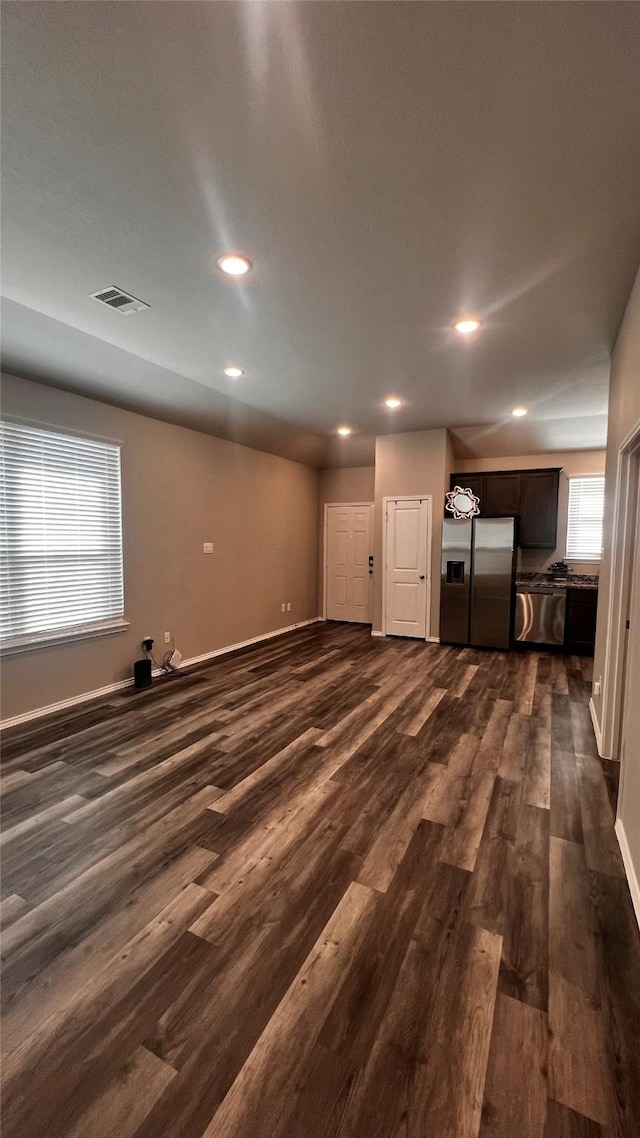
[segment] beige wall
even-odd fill
[[[323,613],[324,542],[324,508],[326,504],[337,503],[370,503],[374,502],[375,484],[375,466],[328,469],[321,470],[319,474],[318,515],[318,612]]]
[[[568,505],[568,481],[570,477],[591,474],[602,474],[605,470],[605,450],[591,451],[561,452],[487,459],[465,459],[455,460],[453,470],[457,473],[472,473],[480,471],[532,469],[543,467],[561,467],[558,508],[557,546],[553,551],[537,550],[519,550],[519,567],[525,571],[544,571],[554,560],[565,559]],[[600,562],[571,562],[572,570],[581,573],[599,573]]]
[[[603,562],[601,566],[594,671],[594,679],[603,682],[608,638],[608,611],[611,588],[611,570],[614,514],[617,490],[618,449],[640,420],[640,271],[634,285],[614,348],[611,367],[608,416],[608,435],[606,457],[606,495]],[[602,725],[602,694],[593,696],[593,704],[598,723]],[[640,830],[640,806],[636,823]],[[613,585],[620,588],[621,581]]]
[[[317,616],[317,518],[318,472],[306,466],[14,377],[3,377],[3,413],[59,427],[122,441],[123,530],[126,616],[132,626],[124,633],[7,656],[2,665],[4,719],[108,685],[131,675],[133,661],[140,656],[140,639],[152,634],[159,652],[163,651],[163,631],[171,631],[182,654],[189,658]],[[202,541],[214,541],[215,555],[202,555]],[[291,601],[291,612],[281,613],[281,602]]]
[[[343,468],[321,470],[319,478],[319,498],[322,511],[326,503],[365,503],[374,501],[375,485],[375,466]]]
[[[383,498],[389,496],[431,495],[433,499],[430,636],[438,636],[439,627],[441,536],[445,489],[448,485],[449,439],[445,429],[381,436],[376,439],[375,492],[375,562],[374,585],[374,630],[382,630],[382,554]]]

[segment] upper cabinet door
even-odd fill
[[[479,498],[480,508],[481,514],[485,512],[484,508],[485,486],[485,476],[482,474],[452,474],[450,477],[450,489],[452,490],[456,485],[460,486],[464,489],[470,489],[473,494]],[[450,514],[445,511],[445,516],[451,516]]]
[[[492,473],[485,476],[484,500],[482,504],[482,513],[487,515],[500,516],[518,515],[520,511],[520,474],[516,472]]]
[[[559,480],[559,471],[554,470],[532,472],[522,471],[520,475],[520,529],[519,544],[521,548],[555,549],[557,540],[558,492]]]

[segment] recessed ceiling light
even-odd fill
[[[229,366],[222,369],[225,375],[231,378],[238,378],[244,374],[244,370],[237,366]]]
[[[512,416],[517,417],[522,417],[527,415],[527,409],[523,407],[517,407],[512,410]]]
[[[251,263],[245,256],[238,254],[225,254],[218,259],[218,265],[221,270],[227,274],[234,276],[241,276],[247,273],[251,267]]]
[[[389,397],[384,400],[385,405],[390,409],[394,410],[398,408],[402,405],[402,401],[396,397]]]
[[[460,333],[466,336],[471,334],[480,328],[481,324],[478,320],[470,318],[463,319],[455,323],[454,328]]]
[[[341,426],[337,428],[337,432],[340,436],[345,437],[349,436],[352,432],[352,429],[348,426]]]

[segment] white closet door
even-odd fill
[[[386,610],[385,633],[420,638],[426,638],[428,568],[427,561],[427,545],[429,504],[426,499],[388,500],[386,507],[386,587]]]
[[[327,510],[327,598],[326,613],[327,619],[366,623],[371,623],[372,592],[369,557],[372,552],[373,509],[371,505],[356,506],[330,506]]]

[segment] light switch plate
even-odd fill
[[[203,554],[213,554],[214,550],[213,542],[203,542]]]

